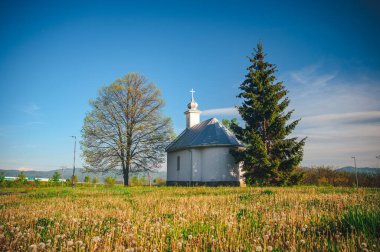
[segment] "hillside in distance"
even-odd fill
[[[359,173],[375,174],[379,174],[380,172],[380,168],[361,167],[360,166],[360,169],[358,166],[357,171]],[[345,172],[355,173],[355,167],[349,166],[345,166],[347,167],[344,167],[336,169],[336,171]]]
[[[51,178],[55,172],[60,172],[58,173],[63,174],[62,178],[66,179],[71,177],[74,169],[70,169],[64,168],[66,169],[58,169],[47,171],[38,171],[32,170],[28,171],[24,171],[24,173],[27,177],[36,178]],[[103,179],[110,176],[115,177],[118,181],[122,181],[123,179],[122,175],[114,171],[106,173],[86,173],[83,168],[76,168],[75,173],[79,181],[83,181],[86,176],[90,176],[92,180],[92,178],[96,177],[103,181]],[[6,177],[17,177],[21,171],[17,170],[1,170],[0,168],[0,172],[3,172]],[[166,172],[161,171],[157,171],[151,173],[152,180],[158,177],[166,179]],[[147,173],[131,173],[130,177],[138,176],[139,177],[147,177]]]

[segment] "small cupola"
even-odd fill
[[[198,103],[195,102],[194,95],[195,91],[193,89],[190,91],[192,95],[191,97],[191,101],[187,104],[188,109],[185,113],[186,117],[186,128],[190,128],[200,122],[200,115],[201,111],[198,110]]]

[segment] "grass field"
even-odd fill
[[[2,188],[0,192],[0,251],[59,251],[63,250],[86,251],[313,251],[379,251],[380,241],[380,189],[364,189],[320,187],[270,188],[257,188],[161,187],[157,188],[141,187],[124,188],[120,186],[108,188],[78,187],[73,190],[67,187],[37,188]]]

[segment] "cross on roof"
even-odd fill
[[[194,101],[194,95],[195,91],[193,89],[190,91],[192,94],[192,101]]]

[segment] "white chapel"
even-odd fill
[[[167,157],[167,185],[207,185],[214,186],[223,185],[240,186],[240,168],[239,163],[235,163],[233,156],[230,153],[230,149],[242,147],[242,145],[230,131],[225,127],[215,118],[213,118],[200,122],[200,116],[201,112],[198,108],[198,104],[194,100],[194,92],[192,89],[192,98],[185,113],[186,117],[186,129],[170,144],[166,147]]]

